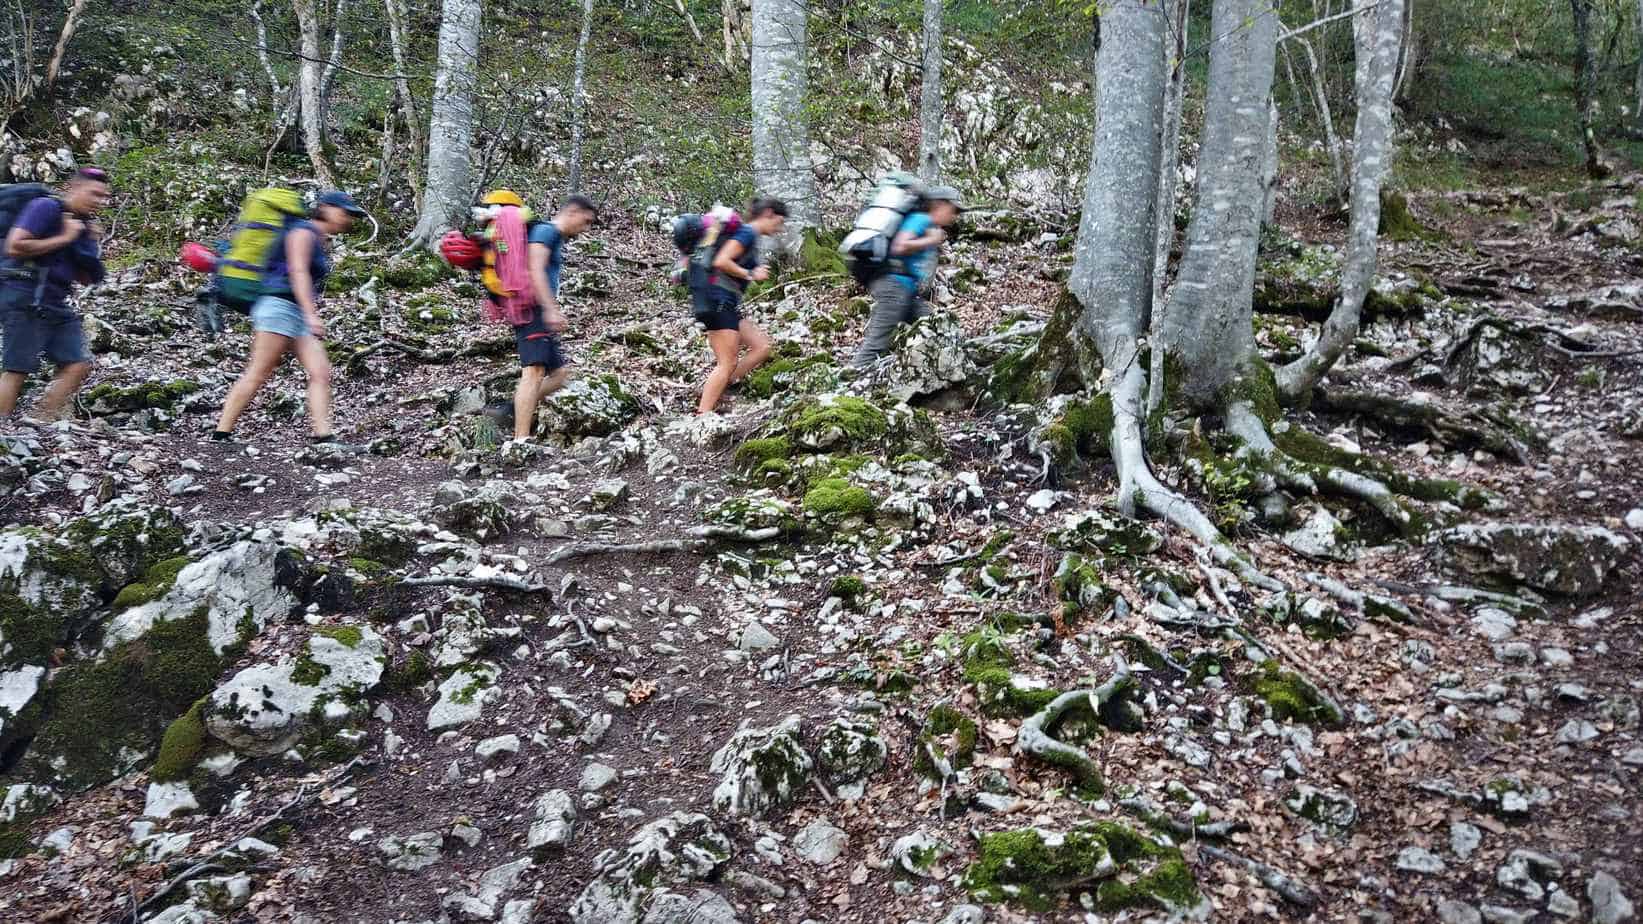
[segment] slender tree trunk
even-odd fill
[[[1264,200],[1261,180],[1268,139],[1269,102],[1275,63],[1277,19],[1268,0],[1214,0],[1208,90],[1196,201],[1175,286],[1162,318],[1161,345],[1178,363],[1180,394],[1191,406],[1219,407],[1256,361],[1252,321],[1252,299],[1258,240]]]
[[[1405,98],[1408,91],[1408,79],[1417,62],[1418,54],[1417,35],[1414,28],[1414,16],[1415,0],[1405,0],[1400,47],[1400,54],[1393,94],[1394,103]]]
[[[87,0],[74,0],[69,8],[63,25],[47,66],[45,77],[45,86],[49,88],[55,84],[67,51],[68,46],[78,28],[81,17],[87,4]]]
[[[270,84],[271,100],[276,112],[280,108],[282,100],[286,97],[286,90],[282,85],[271,63],[269,55],[266,25],[261,15],[262,0],[254,0],[250,8],[250,15],[254,23],[257,40],[256,48],[259,60]]]
[[[1639,52],[1638,61],[1634,83],[1634,116],[1636,127],[1633,132],[1643,137],[1643,0],[1638,0],[1637,7],[1636,29],[1639,41]]]
[[[1314,100],[1325,136],[1325,146],[1331,162],[1335,196],[1338,200],[1346,196],[1349,182],[1345,170],[1341,142],[1335,128],[1327,91],[1323,83],[1318,60],[1312,44],[1305,37],[1296,37],[1296,41],[1302,46],[1306,56],[1310,78],[1310,94]]]
[[[705,44],[705,39],[693,15],[685,4],[685,0],[674,0],[674,9],[682,16],[689,30],[696,45],[700,46]]]
[[[582,0],[582,23],[574,59],[572,97],[571,149],[569,169],[568,190],[569,195],[578,195],[581,191],[583,144],[584,139],[586,99],[585,88],[585,67],[592,22],[593,0]]]
[[[923,65],[920,119],[921,134],[920,139],[919,174],[926,184],[936,183],[940,178],[940,151],[944,109],[941,73],[943,58],[942,36],[943,0],[923,0]]]
[[[421,125],[414,96],[407,75],[405,47],[406,17],[403,0],[385,0],[385,10],[388,18],[391,50],[396,75],[394,86],[399,115],[406,128],[408,157],[404,173],[412,189],[417,209],[420,213],[423,185],[422,177],[424,148]]]
[[[725,69],[733,73],[748,63],[752,41],[751,28],[752,13],[750,0],[721,0],[723,51],[721,62]]]
[[[1354,130],[1351,211],[1339,298],[1316,341],[1301,358],[1275,371],[1280,398],[1287,403],[1303,403],[1316,385],[1357,337],[1362,306],[1377,273],[1381,190],[1392,159],[1392,121],[1393,99],[1402,33],[1403,0],[1356,0],[1360,18],[1355,29],[1357,118]]]
[[[479,60],[479,32],[482,15],[481,0],[444,0],[438,48],[438,60],[430,119],[427,180],[417,226],[412,234],[412,246],[432,246],[439,236],[459,222],[472,200],[471,177],[471,148],[473,137],[474,101]]]
[[[1595,128],[1596,80],[1595,60],[1592,53],[1590,36],[1591,0],[1570,0],[1576,41],[1576,99],[1582,140],[1584,145],[1587,173],[1593,177],[1602,177],[1608,173],[1602,159]]]
[[[792,254],[804,230],[815,226],[818,205],[815,180],[810,159],[806,106],[807,85],[806,56],[807,0],[754,0],[752,9],[753,35],[751,59],[753,164],[756,192],[784,199],[790,208],[785,247]]]
[[[331,49],[323,73],[321,85],[321,105],[328,111],[330,97],[334,78],[340,67],[345,38],[344,22],[349,0],[337,0],[334,10]]]
[[[1164,48],[1169,74],[1161,140],[1161,157],[1154,217],[1155,230],[1149,327],[1155,336],[1160,315],[1158,308],[1163,305],[1169,260],[1176,238],[1175,229],[1180,137],[1186,75],[1184,67],[1190,18],[1190,0],[1164,0],[1169,32]],[[1164,357],[1162,349],[1152,352],[1153,360],[1146,403],[1148,414],[1163,403]]]
[[[324,60],[321,56],[321,28],[315,0],[293,0],[293,6],[298,20],[300,36],[300,56],[298,78],[300,102],[300,125],[304,143],[317,180],[326,188],[335,188],[336,182],[325,148],[324,116],[322,94]]]

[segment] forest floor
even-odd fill
[[[204,808],[143,825],[148,764],[25,822],[36,850],[0,863],[0,920],[108,922],[199,858],[255,832],[277,852],[243,865],[254,887],[221,921],[560,920],[643,826],[673,812],[703,812],[731,844],[699,877],[661,871],[701,912],[655,910],[645,921],[716,920],[727,904],[743,922],[971,921],[984,835],[1029,827],[1061,833],[1106,818],[1142,828],[1136,799],[1206,834],[1176,837],[1212,920],[1425,921],[1611,920],[1643,896],[1643,756],[1638,703],[1643,695],[1642,482],[1636,474],[1643,406],[1643,256],[1623,184],[1574,199],[1494,192],[1415,198],[1430,234],[1383,248],[1383,277],[1426,294],[1374,318],[1328,388],[1403,397],[1421,393],[1465,419],[1515,434],[1524,453],[1484,451],[1461,436],[1320,403],[1289,420],[1406,474],[1457,480],[1497,499],[1486,512],[1424,504],[1432,520],[1598,525],[1632,539],[1614,571],[1576,596],[1517,586],[1481,595],[1444,542],[1390,539],[1368,510],[1330,504],[1343,525],[1326,558],[1304,556],[1268,527],[1237,524],[1234,537],[1262,568],[1322,607],[1280,622],[1176,533],[1155,550],[1089,550],[1102,602],[1076,617],[1055,533],[1071,513],[1112,508],[1110,465],[1098,458],[1045,475],[1010,413],[947,391],[927,409],[945,450],[934,467],[882,459],[890,484],[920,500],[913,515],[818,524],[764,543],[553,558],[562,548],[684,538],[714,505],[755,488],[735,451],[805,387],[779,378],[774,399],[735,394],[718,425],[687,418],[708,356],[679,301],[658,284],[669,260],[665,236],[616,219],[571,251],[566,273],[604,292],[568,297],[573,376],[616,375],[639,411],[621,430],[502,463],[469,410],[478,385],[505,397],[515,368],[506,348],[447,358],[431,352],[498,341],[450,286],[339,299],[333,333],[338,431],[373,451],[339,459],[306,451],[297,368],[284,367],[225,449],[204,439],[248,342],[243,328],[210,345],[188,326],[187,281],[165,267],[139,266],[87,302],[103,328],[93,388],[188,380],[200,389],[145,410],[87,399],[71,423],[15,426],[1,439],[32,448],[31,480],[0,500],[0,519],[51,530],[114,494],[172,508],[191,529],[191,555],[233,536],[271,536],[351,578],[349,591],[268,626],[222,676],[296,652],[320,626],[366,623],[386,639],[394,678],[371,693],[358,748],[330,761],[312,752],[249,761],[195,794]],[[852,799],[818,776],[764,814],[715,808],[713,755],[739,730],[799,716],[806,749],[839,717],[875,723],[888,758]],[[1056,297],[1065,248],[1032,232],[1013,242],[961,242],[947,269],[948,311],[976,338],[1016,313],[1042,320]],[[1017,750],[1025,701],[1107,681],[1120,652],[1135,673],[1131,730],[1086,728],[1104,794]],[[1343,707],[1339,722],[1272,712],[1244,643],[1161,619],[1152,584],[1177,583],[1185,607],[1235,618]],[[757,299],[749,313],[805,357],[847,358],[864,320],[849,290],[824,279]],[[478,720],[438,733],[425,727],[436,680],[414,676],[415,653],[451,645],[458,612],[499,676]],[[1016,902],[987,905],[986,921],[1162,920],[1185,909],[1162,899],[1097,913],[1092,875],[1039,872]],[[520,592],[406,586],[365,568],[355,525],[392,521],[418,537],[392,576],[513,574],[537,588]],[[1326,222],[1268,256],[1267,277],[1302,289],[1338,226]],[[539,795],[570,792],[580,813],[568,846],[527,850]],[[380,840],[436,832],[444,846],[416,873],[387,868]],[[1353,611],[1308,581],[1311,573],[1403,604],[1406,620]],[[488,483],[505,509],[478,527],[450,518],[451,501],[483,494]],[[1263,313],[1257,331],[1272,353],[1293,349],[1302,318]],[[1259,862],[1315,892],[1311,906],[1287,899],[1232,855]],[[1228,497],[1206,494],[1180,465],[1162,471],[1224,517],[1239,515]],[[925,740],[956,764],[946,780],[930,772]],[[509,734],[519,747],[481,758],[475,744]],[[959,735],[931,725],[932,712],[961,715]],[[182,835],[170,855],[154,849],[153,831]],[[984,668],[1002,661],[1012,678],[1001,693]],[[219,857],[193,878],[229,871]]]

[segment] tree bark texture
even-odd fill
[[[300,38],[300,58],[298,64],[299,122],[304,145],[318,181],[327,188],[335,188],[336,182],[325,148],[323,96],[323,76],[325,60],[322,56],[321,37],[322,30],[316,0],[293,0],[293,8],[298,22]]]
[[[752,13],[750,0],[721,0],[723,50],[720,62],[728,72],[736,72],[748,63],[752,41],[751,28]]]
[[[407,149],[409,153],[405,173],[412,189],[418,211],[421,206],[423,183],[422,175],[425,144],[416,102],[407,75],[405,46],[407,29],[406,22],[405,0],[383,0],[389,26],[390,43],[395,72],[394,91],[400,117],[407,130]]]
[[[941,77],[943,54],[943,0],[924,0],[923,19],[923,61],[921,87],[919,175],[926,184],[934,184],[941,178],[940,153],[944,108],[944,101]]]
[[[593,9],[593,0],[582,0],[582,22],[573,66],[571,145],[568,184],[568,195],[577,195],[581,193],[583,145],[585,132],[586,94],[585,85],[585,71],[588,45],[590,40]]]
[[[1354,78],[1358,109],[1354,132],[1349,228],[1341,281],[1341,294],[1318,338],[1301,358],[1276,371],[1279,396],[1289,403],[1302,401],[1357,337],[1363,304],[1377,273],[1381,189],[1392,160],[1392,113],[1403,26],[1403,0],[1354,0],[1360,12],[1354,32],[1356,65]]]
[[[74,0],[70,6],[47,66],[45,77],[45,84],[48,88],[55,84],[67,51],[68,46],[78,28],[81,17],[87,4],[87,0]]]
[[[789,205],[787,247],[792,251],[804,229],[815,226],[818,206],[815,180],[810,159],[806,107],[807,82],[806,53],[808,3],[804,0],[754,0],[751,61],[752,133],[754,178],[757,194],[780,197]]]
[[[418,224],[413,232],[413,244],[432,245],[442,233],[459,221],[472,200],[471,179],[471,147],[473,138],[474,98],[477,82],[480,25],[482,15],[481,0],[444,0],[438,47],[438,60],[431,109],[427,162],[428,172]]]
[[[1185,64],[1190,16],[1190,0],[1165,0],[1164,6],[1169,29],[1164,46],[1168,78],[1161,143],[1157,194],[1154,217],[1155,233],[1148,328],[1155,331],[1164,300],[1169,261],[1176,240],[1176,213],[1180,136],[1186,78]],[[1154,351],[1146,405],[1148,413],[1162,403],[1164,378],[1163,351]]]
[[[1593,178],[1606,175],[1596,134],[1595,121],[1596,89],[1597,83],[1596,62],[1591,45],[1591,24],[1592,0],[1570,0],[1576,43],[1576,70],[1575,91],[1579,122],[1579,128],[1585,151],[1586,170]]]
[[[1175,361],[1181,395],[1191,406],[1216,406],[1255,357],[1251,307],[1258,239],[1263,207],[1262,170],[1268,144],[1269,100],[1274,70],[1277,19],[1267,0],[1215,0],[1212,16],[1208,92],[1196,200],[1174,289],[1164,312],[1160,331],[1163,347]]]

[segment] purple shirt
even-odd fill
[[[83,272],[94,282],[101,282],[105,272],[100,258],[99,243],[83,233],[77,240],[54,251],[27,261],[7,260],[12,264],[35,268],[44,273],[44,285],[41,291],[41,305],[64,306],[72,285]],[[25,206],[13,225],[27,232],[35,239],[47,239],[57,236],[62,230],[63,207],[56,198],[40,197]],[[5,284],[10,287],[32,289],[39,281],[37,276],[36,281],[8,279]]]

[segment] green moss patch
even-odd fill
[[[791,409],[786,418],[786,427],[801,444],[815,449],[830,449],[861,445],[885,436],[889,429],[888,415],[874,404],[862,398],[851,396],[828,396],[823,398],[800,402]]]
[[[749,439],[742,443],[736,450],[735,459],[738,464],[745,467],[756,468],[762,463],[773,460],[787,460],[793,452],[790,441],[783,437],[773,437]]]
[[[1337,725],[1344,724],[1344,716],[1314,687],[1298,674],[1282,669],[1274,659],[1261,664],[1260,672],[1253,681],[1254,692],[1269,705],[1273,718],[1279,721],[1293,720],[1298,722]]]
[[[978,727],[975,721],[950,705],[940,704],[931,709],[918,740],[920,745],[913,757],[914,771],[933,778],[936,772],[923,745],[927,744],[955,770],[971,766],[978,741]]]
[[[1092,892],[1097,909],[1110,913],[1128,908],[1152,908],[1182,912],[1202,901],[1194,878],[1179,850],[1155,841],[1123,825],[1104,821],[1060,833],[1028,828],[981,835],[977,860],[964,872],[963,887],[981,901],[1011,903],[1034,911],[1047,912],[1056,908],[1064,894]]]
[[[158,623],[139,639],[122,643],[98,660],[71,664],[60,672],[46,694],[45,709],[47,717],[24,760],[23,774],[39,779],[55,779],[65,788],[78,790],[101,784],[127,769],[127,754],[146,754],[159,742],[171,719],[188,711],[212,689],[226,663],[238,654],[233,650],[220,657],[210,648],[206,610],[202,608],[186,618]]]
[[[150,772],[150,779],[157,782],[168,782],[184,779],[194,767],[203,752],[206,734],[202,715],[208,698],[203,697],[167,727],[161,740],[159,753]]]
[[[142,579],[121,589],[113,602],[113,609],[117,612],[152,602],[161,598],[174,586],[180,571],[191,562],[185,555],[164,560],[149,568]]]
[[[1029,715],[1041,709],[1062,692],[1053,688],[1035,688],[1019,685],[1013,678],[1011,669],[1014,665],[1014,658],[997,632],[984,628],[966,635],[961,642],[963,676],[976,690],[984,711],[991,715],[1012,716]]]
[[[1100,394],[1086,399],[1077,399],[1067,402],[1042,430],[1043,439],[1049,447],[1052,459],[1057,465],[1068,465],[1081,458],[1092,458],[1106,455],[1110,450],[1110,437],[1114,422],[1114,415],[1110,395]]]
[[[865,518],[871,517],[877,506],[876,499],[865,489],[854,485],[842,478],[825,478],[814,484],[805,495],[802,504],[805,514],[824,521],[834,523],[854,517]]]
[[[175,380],[163,382],[145,382],[126,387],[105,383],[87,390],[83,398],[94,413],[128,412],[146,409],[172,410],[182,399],[202,389],[198,383],[186,380]]]

